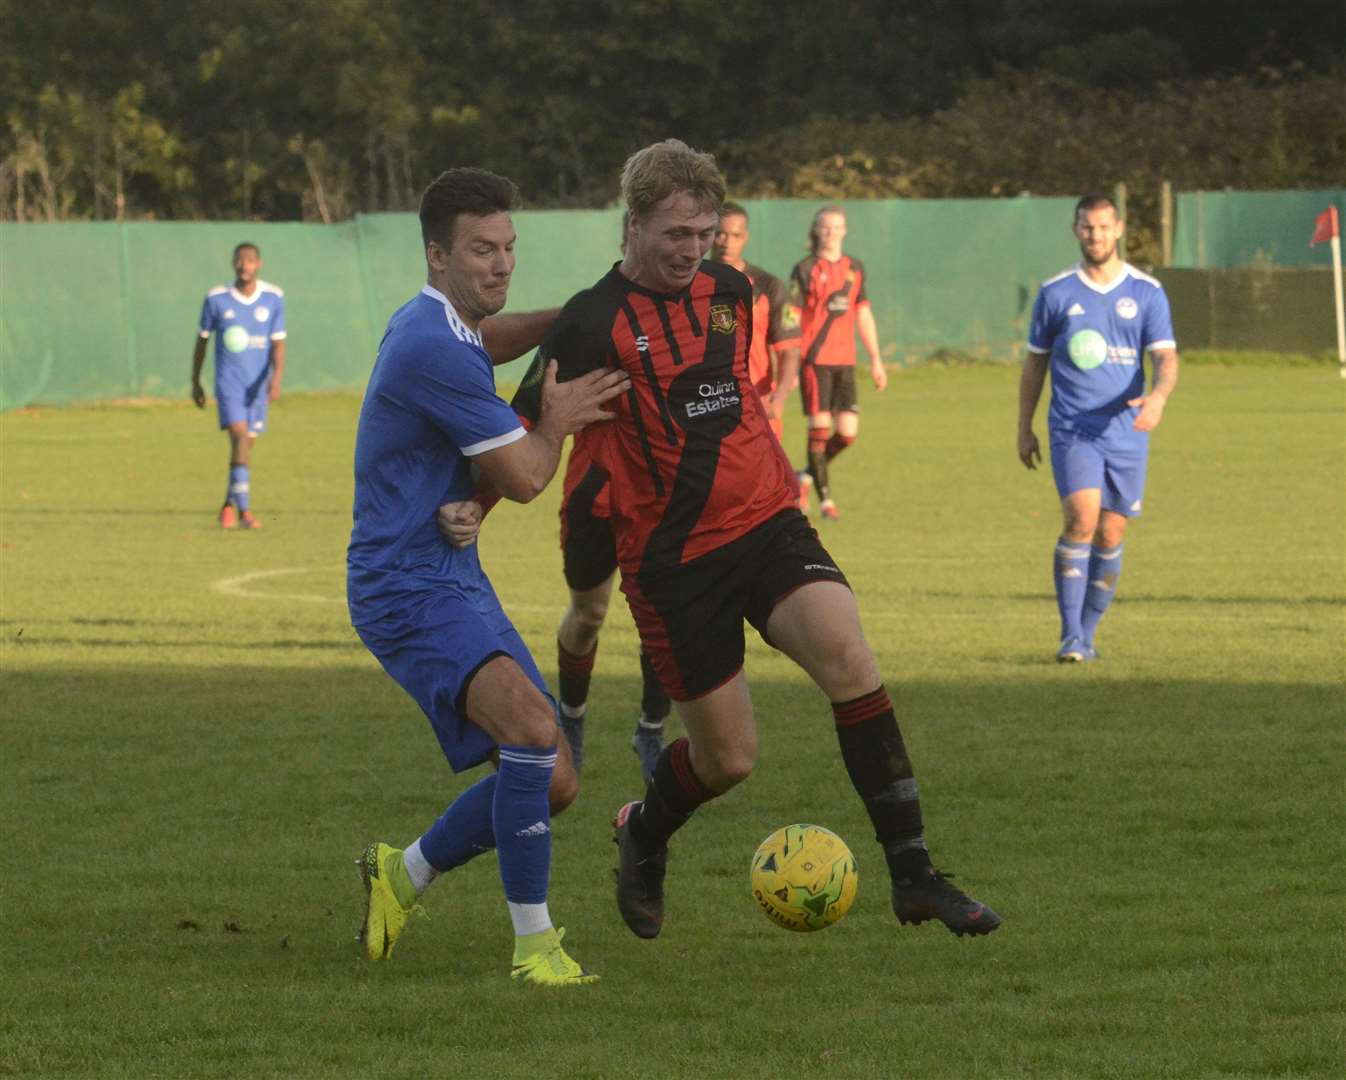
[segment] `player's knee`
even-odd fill
[[[1065,539],[1074,543],[1088,543],[1093,540],[1098,529],[1098,519],[1092,515],[1086,515],[1067,510],[1064,516],[1062,534]]]
[[[694,761],[693,768],[699,780],[708,788],[718,794],[723,794],[751,776],[755,763],[756,747],[719,748],[715,753]]]
[[[1108,549],[1120,546],[1124,539],[1126,524],[1126,519],[1122,519],[1120,522],[1108,520],[1101,522],[1095,531],[1092,538],[1093,545],[1099,548]]]
[[[557,745],[559,732],[556,722],[555,712],[549,701],[530,684],[529,689],[532,693],[519,693],[512,703],[511,714],[502,725],[502,742],[511,745],[539,749],[547,749]]]
[[[861,634],[831,636],[823,647],[824,651],[818,658],[823,677],[818,680],[823,689],[833,701],[845,701],[870,693],[880,681],[877,663],[871,650]]]
[[[573,608],[573,616],[580,628],[589,633],[596,634],[601,628],[605,620],[608,610],[608,598],[588,598],[575,604]]]
[[[755,763],[755,754],[748,752],[738,752],[721,761],[720,779],[723,785],[722,790],[727,790],[747,779],[752,773]]]

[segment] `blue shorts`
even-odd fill
[[[501,610],[486,616],[456,596],[435,597],[416,608],[414,618],[387,620],[373,626],[356,626],[357,633],[388,674],[417,702],[430,721],[452,770],[459,773],[482,763],[497,746],[492,737],[465,716],[465,698],[471,678],[491,659],[502,654],[515,660],[555,710],[555,702],[522,639]]]
[[[1130,517],[1141,514],[1148,456],[1148,441],[1141,443],[1131,450],[1120,451],[1114,446],[1104,446],[1098,438],[1073,431],[1051,432],[1050,451],[1054,477],[1060,499],[1081,489],[1101,489],[1101,508]]]
[[[238,422],[245,422],[249,434],[255,437],[265,430],[271,372],[269,366],[261,375],[250,383],[246,383],[240,378],[217,378],[215,385],[219,426],[223,430]]]

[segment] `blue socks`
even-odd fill
[[[1092,647],[1097,626],[1113,597],[1122,567],[1123,544],[1112,549],[1092,547],[1087,576],[1088,587],[1084,600],[1080,623],[1084,643]]]
[[[461,865],[478,855],[495,847],[493,823],[493,806],[498,778],[497,774],[492,773],[463,792],[446,810],[436,823],[429,828],[420,840],[422,854],[435,870],[442,873]]]
[[[556,749],[501,745],[492,810],[492,821],[506,900],[514,904],[541,904],[546,902],[549,875],[551,843],[549,790],[557,754]]]
[[[233,504],[240,513],[249,509],[249,469],[248,465],[231,464],[230,468],[226,502]]]
[[[1084,640],[1081,617],[1090,575],[1090,544],[1070,541],[1063,537],[1058,540],[1054,553],[1054,577],[1056,597],[1061,621],[1061,642],[1074,638]]]
[[[500,769],[465,790],[419,840],[423,857],[439,874],[455,868],[486,851],[497,848],[506,899],[514,904],[545,904],[548,887],[551,839],[549,790],[557,754],[555,748],[500,746]]]

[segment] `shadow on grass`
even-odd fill
[[[1131,679],[1122,686],[1086,671],[1051,671],[1006,681],[924,678],[896,687],[935,858],[1006,916],[1005,928],[972,949],[929,926],[912,933],[894,926],[869,823],[845,776],[825,699],[796,679],[752,680],[761,738],[757,772],[745,784],[703,808],[672,845],[670,926],[658,946],[633,940],[612,909],[611,813],[642,790],[629,741],[639,699],[639,680],[626,673],[595,678],[587,726],[584,791],[553,827],[552,909],[572,927],[578,954],[603,973],[616,1030],[584,1035],[617,1053],[667,1036],[668,980],[707,1009],[691,1026],[729,1036],[719,1017],[766,1002],[770,1017],[799,1003],[796,979],[776,991],[757,974],[826,963],[856,989],[812,1003],[831,1024],[853,1023],[858,997],[882,1003],[864,1023],[889,1046],[893,1009],[926,1010],[922,1041],[945,1014],[964,1016],[975,991],[982,1041],[970,1052],[961,1020],[938,1057],[967,1054],[961,1069],[924,1075],[970,1075],[1044,1015],[1082,1030],[1065,1055],[1114,1054],[1117,1065],[1072,1074],[1118,1075],[1178,1009],[1190,1038],[1214,1011],[1246,1046],[1270,1009],[1331,1008],[1339,972],[1323,958],[1322,938],[1339,932],[1341,839],[1331,807],[1340,803],[1345,719],[1337,688],[1286,683]],[[192,1047],[208,1033],[229,1060],[252,1044],[283,1046],[296,1026],[316,1033],[326,1054],[363,1062],[372,1036],[367,1011],[377,1001],[384,1040],[422,1030],[428,999],[444,1011],[474,1010],[489,1027],[461,1055],[513,1038],[520,1009],[508,994],[509,928],[493,858],[479,858],[438,881],[392,964],[366,965],[353,939],[364,897],[351,861],[369,840],[411,841],[482,771],[452,776],[419,710],[373,663],[320,666],[63,666],[6,673],[0,756],[7,774],[0,801],[12,865],[23,868],[23,888],[6,901],[13,971],[29,973],[24,1011],[44,1037],[13,1051],[21,1073],[95,1072],[104,1048],[135,1045],[117,1030],[131,1021],[165,1045]],[[837,931],[790,941],[760,919],[747,893],[747,860],[759,839],[789,821],[819,821],[849,839],[862,869],[858,908]],[[1109,993],[1137,1030],[1114,1051],[1088,1025]],[[734,1057],[716,1045],[694,1075],[752,1075],[760,1048]],[[1292,1051],[1319,1062],[1298,1028],[1276,1043],[1273,1075]],[[1274,895],[1276,927],[1249,926],[1249,914]],[[853,1075],[880,1075],[892,1049],[875,1049]],[[894,956],[922,977],[894,978]],[[1012,1074],[1013,1055],[997,1058],[996,1075]],[[291,1047],[297,1076],[313,1059]],[[1047,1029],[1043,1047],[1067,1036]]]

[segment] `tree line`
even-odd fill
[[[591,207],[611,204],[621,163],[634,148],[673,134],[717,155],[737,196],[857,197],[1069,194],[1126,181],[1132,194],[1133,241],[1151,250],[1159,179],[1183,188],[1336,186],[1346,174],[1346,68],[1337,55],[1346,36],[1346,7],[1335,0],[1303,0],[1239,20],[1225,0],[1131,0],[1122,25],[1110,0],[821,0],[798,6],[763,0],[462,0],[430,5],[398,0],[263,0],[235,9],[199,0],[82,0],[59,6],[0,0],[0,100],[0,220],[229,219],[339,221],[359,212],[413,209],[427,179],[451,164],[480,164],[514,177],[532,207]]]

